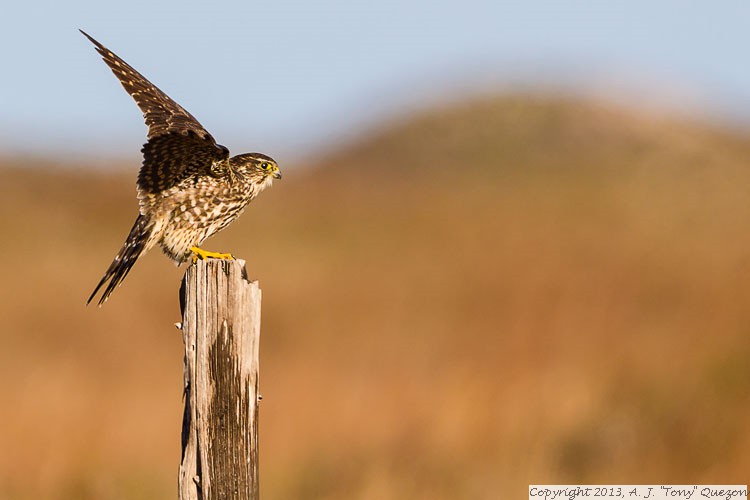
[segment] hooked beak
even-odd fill
[[[282,176],[279,170],[275,170],[272,174],[272,176],[276,179],[281,179],[282,177]]]

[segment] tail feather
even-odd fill
[[[145,216],[139,215],[134,224],[124,244],[87,301],[87,305],[91,302],[101,288],[108,282],[98,302],[99,306],[103,305],[115,289],[125,278],[137,260],[144,251],[147,243],[151,235],[153,227]]]

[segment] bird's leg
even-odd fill
[[[198,259],[205,260],[209,258],[230,260],[234,260],[234,257],[229,253],[221,253],[206,251],[196,246],[189,248],[193,255],[192,259],[195,263]]]

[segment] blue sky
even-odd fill
[[[4,68],[0,80],[0,150],[23,154],[120,156],[137,159],[146,132],[138,110],[77,28],[81,27],[126,60],[199,119],[219,141],[237,153],[255,149],[283,158],[301,158],[348,140],[384,119],[408,115],[421,108],[479,93],[557,89],[692,112],[697,111],[745,123],[750,116],[750,2],[612,1],[344,1],[146,1],[112,2],[75,0],[67,2],[14,2],[3,5],[0,21],[0,53]]]

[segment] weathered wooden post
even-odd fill
[[[259,496],[258,466],[259,352],[261,293],[258,283],[248,281],[244,260],[209,260],[198,261],[188,267],[181,288],[182,329],[185,348],[185,404],[182,433],[182,457],[179,473],[179,500],[241,499],[257,500]]]

